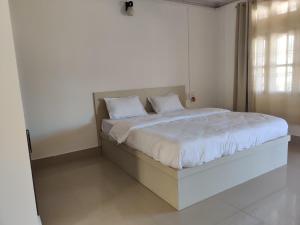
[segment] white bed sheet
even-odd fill
[[[238,151],[242,151],[274,139],[287,135],[288,127],[286,121],[280,118],[268,115],[256,113],[248,113],[232,112],[227,110],[210,108],[193,110],[185,110],[171,113],[139,117],[115,121],[109,132],[110,135],[119,143],[125,143],[131,147],[141,151],[165,165],[175,168],[181,169],[184,167],[194,167],[221,157],[227,155],[231,155]]]
[[[101,129],[103,133],[108,134],[109,134],[109,133],[111,129],[114,125],[115,124],[118,122],[130,120],[129,121],[137,120],[135,119],[139,118],[143,118],[155,115],[159,115],[154,113],[153,113],[149,113],[145,116],[131,117],[130,118],[122,119],[102,119]]]
[[[108,119],[103,119],[102,122],[101,128],[102,132],[106,133],[104,134],[109,134],[109,132],[113,126],[118,120]]]

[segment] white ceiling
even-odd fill
[[[168,0],[171,1],[181,2],[183,3],[197,5],[206,6],[210,7],[217,8],[230,3],[238,0]]]

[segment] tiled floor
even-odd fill
[[[184,210],[178,212],[150,191],[141,185],[108,160],[104,158],[88,156],[80,159],[66,162],[58,162],[52,165],[40,166],[35,169],[40,211],[43,225],[143,225],[249,225],[300,225],[300,144],[292,143],[289,149],[289,161],[287,166],[276,170],[219,194]]]

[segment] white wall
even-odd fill
[[[234,73],[235,42],[236,16],[236,2],[229,4],[224,6],[217,9],[218,25],[218,61],[217,65],[218,73],[217,71],[218,76],[217,81],[218,79],[217,93],[218,91],[218,106],[224,108],[233,109]]]
[[[0,89],[0,102],[1,106],[0,119],[0,176],[1,180],[0,189],[0,225],[16,225],[23,224],[38,225],[38,218],[36,212],[30,166],[25,131],[25,125],[18,76],[12,34],[8,3],[8,0],[0,0]]]
[[[217,15],[215,9],[206,8],[202,7],[189,7],[189,22],[190,26],[189,39],[190,47],[189,49],[190,55],[191,90],[196,96],[197,102],[193,105],[194,107],[217,106],[218,94],[216,90],[216,86],[218,77],[217,75],[218,71],[217,69],[218,49],[217,42],[218,44],[217,28],[217,24],[218,20]]]
[[[13,16],[15,40],[17,52],[17,58],[20,75],[27,127],[31,130],[34,154],[34,158],[40,158],[93,147],[97,146],[96,131],[92,99],[92,92],[99,91],[152,87],[188,84],[188,18],[190,22],[191,83],[192,90],[196,93],[198,101],[193,105],[198,106],[213,106],[217,104],[217,93],[210,91],[215,89],[216,69],[213,59],[217,58],[216,45],[216,10],[212,9],[159,0],[144,0],[134,1],[136,14],[132,17],[124,16],[121,11],[121,2],[117,0],[53,0],[49,1],[31,0],[22,1],[16,0],[11,0],[11,8]],[[188,17],[187,8],[190,12]]]

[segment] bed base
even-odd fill
[[[153,192],[166,201],[172,206],[178,210],[183,209],[225,190],[247,181],[277,168],[287,164],[288,143],[290,140],[290,136],[282,137],[268,142],[245,151],[239,152],[231,156],[227,156],[200,166],[191,168],[187,168],[180,170],[175,169],[165,166],[149,157],[143,153],[133,149],[123,144],[117,144],[106,135],[102,133],[101,137],[102,143],[102,153],[118,165],[129,174]]]

